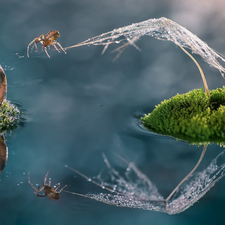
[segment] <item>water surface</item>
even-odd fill
[[[210,224],[214,221],[224,221],[224,181],[222,180],[205,196],[195,205],[181,214],[175,216],[140,210],[114,207],[83,198],[64,193],[59,201],[54,202],[47,198],[39,198],[34,195],[27,181],[27,173],[31,173],[32,184],[42,184],[45,175],[49,169],[53,184],[60,182],[68,185],[67,189],[81,193],[101,192],[100,188],[96,187],[73,173],[63,166],[67,164],[91,177],[96,176],[105,166],[101,155],[103,151],[115,168],[121,171],[127,167],[112,153],[120,153],[118,142],[131,162],[139,156],[135,163],[157,186],[160,192],[166,197],[186,174],[191,170],[197,161],[202,149],[174,139],[146,133],[138,128],[136,116],[152,111],[156,104],[178,93],[184,93],[194,88],[202,88],[201,78],[195,65],[183,52],[172,43],[159,41],[148,37],[142,38],[137,44],[142,49],[141,53],[132,47],[128,48],[116,62],[112,63],[113,55],[109,53],[113,46],[102,56],[102,46],[83,47],[69,50],[67,54],[59,54],[54,50],[49,50],[50,60],[44,52],[37,53],[33,51],[28,59],[26,55],[27,44],[36,37],[53,29],[57,30],[62,34],[58,40],[64,47],[75,44],[88,38],[119,27],[151,18],[166,16],[187,27],[207,42],[211,47],[224,51],[224,43],[220,38],[223,32],[213,26],[214,23],[220,25],[223,19],[218,8],[211,8],[193,21],[186,14],[195,15],[194,6],[185,6],[183,1],[179,5],[162,1],[115,1],[111,2],[99,1],[94,3],[90,1],[41,1],[4,1],[0,3],[1,13],[0,62],[6,72],[8,81],[8,90],[7,99],[18,104],[20,109],[24,112],[24,125],[5,136],[9,151],[8,165],[0,176],[1,202],[0,225],[41,224],[143,224],[152,222],[159,224]],[[217,71],[210,68],[197,57],[208,79],[209,88],[217,88],[225,84],[223,79]],[[206,167],[223,148],[213,145],[209,147],[200,169]],[[215,11],[220,19],[211,19]]]

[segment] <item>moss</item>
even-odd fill
[[[1,133],[7,130],[10,130],[16,127],[18,127],[17,126],[19,122],[20,111],[13,105],[8,102],[10,101],[4,100],[0,109],[0,131]]]
[[[161,134],[165,135],[169,135],[173,137],[187,141],[192,144],[202,145],[209,143],[216,143],[221,145],[225,145],[225,87],[221,88],[223,89],[218,89],[210,91],[210,100],[207,96],[203,89],[199,89],[193,90],[187,93],[182,95],[178,94],[168,100],[165,100],[160,104],[156,106],[152,113],[144,116],[141,120],[143,122],[143,126],[152,131]]]

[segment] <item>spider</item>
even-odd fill
[[[29,59],[29,49],[30,45],[34,43],[34,44],[31,49],[31,50],[35,47],[38,52],[37,43],[39,43],[39,41],[42,45],[42,50],[44,49],[48,57],[50,58],[46,48],[48,45],[50,49],[50,45],[53,45],[58,52],[60,52],[58,48],[55,46],[57,45],[63,50],[66,55],[66,52],[62,46],[56,41],[54,40],[59,37],[61,36],[57,30],[51,30],[53,31],[49,31],[45,36],[43,34],[33,40],[28,44],[27,49],[27,55]]]
[[[43,187],[41,188],[39,187],[38,189],[33,186],[30,181],[30,171],[28,174],[28,182],[31,186],[33,189],[34,194],[39,197],[43,197],[47,196],[52,200],[56,201],[57,199],[58,201],[61,196],[61,194],[60,194],[62,191],[67,185],[66,185],[58,191],[56,190],[61,186],[60,184],[55,187],[56,188],[51,187],[51,178],[49,178],[49,182],[47,185],[46,183],[48,175],[50,171],[51,170],[49,170],[46,175],[44,179]],[[44,193],[45,194],[41,195],[37,193],[43,191],[44,189]]]

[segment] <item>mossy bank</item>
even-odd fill
[[[20,112],[17,107],[11,104],[10,103],[9,101],[5,100],[4,100],[0,108],[0,133],[5,132],[3,131],[11,130],[17,127],[19,123],[20,113]]]
[[[167,100],[164,100],[161,104],[157,105],[153,112],[146,115],[141,119],[144,127],[151,131],[161,134],[165,135],[169,135],[178,139],[181,139],[193,144],[201,145],[211,143],[211,142],[223,145],[225,144],[225,87],[210,91],[210,99],[207,95],[202,89],[196,89],[189,92],[185,94],[179,94]]]

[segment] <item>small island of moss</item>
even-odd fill
[[[153,132],[174,137],[175,138],[184,140],[192,144],[203,145],[210,143],[214,143],[219,144],[225,146],[225,87],[214,90],[210,91],[210,99],[207,95],[202,89],[196,89],[189,92],[185,94],[179,94],[167,100],[164,100],[161,104],[157,105],[153,112],[146,115],[141,119],[144,127]]]
[[[5,100],[4,100],[0,108],[0,133],[1,133],[7,130],[11,130],[17,127],[17,126],[19,122],[20,112],[17,107],[10,103],[9,101]]]

